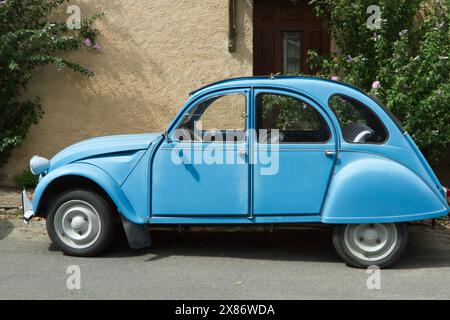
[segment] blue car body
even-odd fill
[[[193,93],[167,128],[166,134],[156,133],[103,137],[80,142],[65,149],[51,159],[49,169],[42,175],[34,195],[33,214],[45,216],[51,197],[49,190],[56,183],[64,183],[64,179],[80,177],[95,184],[106,193],[124,218],[135,224],[238,224],[320,222],[334,224],[401,222],[441,217],[450,213],[444,189],[409,134],[404,132],[393,117],[376,101],[358,89],[342,83],[309,77],[290,77],[256,78],[251,77],[226,80],[205,87]],[[174,149],[184,143],[171,138],[184,116],[200,102],[216,95],[235,92],[246,96],[247,112],[246,123],[247,129],[255,128],[255,96],[260,92],[286,95],[306,101],[324,118],[331,132],[329,140],[323,143],[279,144],[279,173],[272,175],[259,175],[262,164],[248,161],[252,156],[257,157],[261,149],[254,137],[248,135],[242,142],[231,144],[220,142],[185,144],[192,154],[203,152],[212,144],[224,152],[241,152],[245,154],[243,162],[238,164],[177,164],[170,160]],[[336,94],[352,98],[371,109],[385,126],[388,136],[385,142],[362,144],[345,142],[337,115],[329,108],[329,100]]]

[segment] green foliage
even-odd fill
[[[449,1],[391,0],[319,0],[314,0],[309,3],[315,8],[317,15],[326,22],[342,53],[323,57],[312,51],[309,52],[309,62],[319,76],[328,78],[335,76],[341,80],[359,87],[377,97],[402,121],[403,125],[430,160],[438,160],[449,156],[448,149],[450,145],[450,32]],[[367,27],[368,14],[366,9],[374,3],[381,8],[381,29],[372,30]]]
[[[367,122],[365,118],[362,113],[362,109],[355,104],[350,102],[351,100],[344,99],[339,96],[333,96],[329,101],[330,106],[335,113],[340,122],[342,127],[344,128],[352,123],[358,123],[370,126]]]
[[[23,170],[23,171],[14,176],[13,179],[15,186],[21,189],[30,188],[35,188],[38,182],[39,177],[35,175],[32,174],[30,170]]]
[[[101,14],[82,19],[81,30],[69,30],[64,22],[50,22],[47,17],[64,4],[69,0],[1,0],[0,5],[0,167],[5,163],[11,150],[22,142],[32,124],[37,122],[43,113],[42,107],[39,98],[25,101],[19,97],[31,79],[33,71],[38,67],[54,63],[59,69],[67,68],[88,76],[94,75],[91,71],[77,64],[60,57],[56,54],[66,51],[79,49],[83,46],[87,46],[85,40],[89,39],[89,47],[94,48],[95,39],[97,31],[90,26]]]
[[[264,120],[269,122],[274,120],[276,120],[275,127],[280,130],[288,130],[292,128],[299,130],[299,129],[306,130],[317,130],[321,125],[320,120],[317,115],[315,109],[303,102],[288,96],[271,94],[265,94],[262,98],[262,116]]]

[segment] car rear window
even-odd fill
[[[331,97],[329,101],[329,105],[339,120],[343,137],[346,142],[351,143],[382,143],[386,141],[388,137],[388,133],[384,125],[377,115],[368,107],[362,103],[352,98],[342,95],[336,94]]]

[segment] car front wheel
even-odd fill
[[[386,268],[394,264],[402,254],[407,244],[407,226],[403,223],[373,223],[371,224],[358,224],[338,225],[334,227],[333,234],[333,243],[337,252],[341,257],[345,261],[351,266],[361,268],[366,268],[370,266],[375,265],[381,268]]]
[[[81,190],[77,189],[68,191],[58,196],[53,203],[48,213],[47,220],[47,230],[52,242],[58,246],[65,254],[76,256],[93,256],[98,254],[107,248],[113,239],[115,226],[114,218],[111,207],[106,200],[96,193],[86,190]]]

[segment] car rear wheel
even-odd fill
[[[407,244],[407,226],[403,223],[387,223],[383,224],[377,223],[371,224],[358,224],[338,225],[334,227],[333,234],[333,243],[338,254],[351,266],[361,268],[366,268],[370,266],[375,265],[381,268],[386,268],[394,264],[402,254]]]
[[[58,196],[53,203],[49,211],[47,218],[47,227],[48,233],[53,243],[57,245],[65,254],[76,256],[93,256],[99,254],[109,246],[113,238],[115,229],[115,223],[111,207],[108,202],[96,193],[86,190],[81,190],[77,189],[66,192]]]

